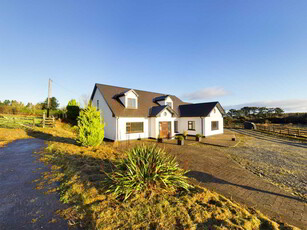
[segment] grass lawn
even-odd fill
[[[24,129],[16,128],[18,129],[6,128],[0,128],[0,147],[6,146],[9,143],[15,140],[20,139],[31,138]]]
[[[60,185],[57,190],[60,194],[60,198],[62,202],[70,204],[70,208],[58,212],[67,219],[71,225],[79,225],[91,229],[296,229],[285,224],[276,223],[256,210],[246,208],[216,193],[201,187],[196,186],[188,192],[184,191],[170,191],[160,188],[151,188],[131,197],[125,201],[116,198],[114,194],[108,193],[104,182],[106,176],[105,172],[111,172],[115,160],[126,157],[126,149],[116,143],[107,143],[98,147],[90,148],[79,146],[74,139],[76,134],[69,125],[58,123],[56,128],[35,128],[35,131],[28,131],[29,136],[42,138],[48,141],[48,147],[40,155],[42,161],[52,165],[52,171],[43,175],[41,180],[37,181],[37,190],[46,187],[52,181],[58,181]]]
[[[41,118],[37,117],[22,116],[10,115],[6,115],[8,114],[2,115],[0,113],[0,147],[2,147],[13,141],[18,139],[31,138],[26,129],[27,126],[33,126],[33,118],[35,118],[34,123],[35,121],[35,126],[39,126],[42,120]]]

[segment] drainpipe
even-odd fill
[[[118,117],[116,117],[116,141],[118,141]]]
[[[203,117],[199,117],[201,118],[201,131],[202,137],[204,133],[203,132]]]

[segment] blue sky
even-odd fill
[[[280,106],[289,111],[307,111],[307,1],[227,1],[179,1],[156,0],[152,1],[121,0],[104,1],[58,0],[46,1],[0,0],[0,100],[13,99],[26,103],[43,101],[47,96],[48,77],[54,80],[52,93],[64,107],[70,98],[80,99],[81,95],[90,95],[95,82],[163,93],[175,94],[185,101],[200,102],[218,100],[227,108],[254,105]]]

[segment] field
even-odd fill
[[[23,115],[15,116],[17,115],[0,114],[0,128],[22,128],[35,126],[39,126],[42,122],[42,117],[30,116],[21,116]]]
[[[255,209],[245,207],[217,193],[196,185],[189,192],[181,191],[171,191],[156,189],[146,190],[124,201],[117,198],[111,193],[107,192],[104,182],[107,172],[112,172],[114,162],[125,157],[127,148],[123,148],[116,143],[107,143],[98,147],[92,148],[83,147],[77,144],[75,140],[76,135],[75,130],[70,125],[58,122],[56,128],[47,128],[35,127],[31,129],[21,129],[25,133],[21,134],[19,129],[9,129],[24,138],[28,136],[47,140],[48,146],[40,155],[41,161],[52,166],[52,171],[43,174],[41,179],[36,181],[38,189],[47,188],[50,183],[59,182],[60,186],[47,192],[59,192],[61,201],[70,205],[68,209],[57,211],[60,215],[69,220],[69,224],[92,229],[296,229],[286,224],[273,221]],[[0,134],[6,133],[8,129],[0,128]]]

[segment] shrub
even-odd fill
[[[174,137],[178,140],[182,140],[180,141],[184,140],[184,137],[182,135],[181,135]]]
[[[80,113],[80,110],[79,106],[69,105],[68,104],[66,108],[67,110],[67,119],[68,119],[72,121],[76,121]]]
[[[104,138],[104,124],[103,119],[101,123],[101,119],[100,112],[95,110],[97,109],[96,108],[89,105],[87,108],[80,112],[80,115],[77,120],[78,120],[78,126],[79,134],[78,132],[77,142],[84,146],[97,146],[101,144]]]
[[[184,135],[186,137],[188,134],[187,130],[186,132],[185,130],[183,133],[183,137]]]
[[[196,134],[196,137],[200,138],[201,136],[202,138],[202,134]]]
[[[139,145],[128,151],[128,156],[126,159],[122,159],[115,163],[115,170],[111,173],[107,173],[108,179],[107,178],[108,191],[113,193],[118,197],[124,197],[124,201],[133,194],[149,189],[159,188],[166,189],[170,191],[173,191],[179,188],[189,191],[187,190],[192,186],[188,184],[187,179],[184,175],[186,172],[180,168],[174,157],[167,155],[164,150],[155,146],[143,145]]]

